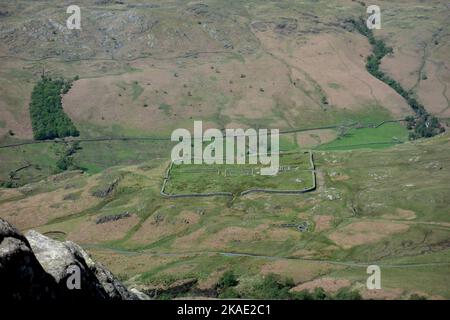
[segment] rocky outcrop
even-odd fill
[[[120,213],[120,214],[104,216],[99,217],[96,221],[96,224],[101,224],[110,222],[117,221],[122,219],[131,217],[131,215],[127,210],[126,212]]]
[[[178,280],[173,283],[169,285],[162,285],[148,286],[140,287],[138,291],[143,292],[150,297],[154,299],[164,295],[174,297],[181,294],[188,292],[197,284],[197,278],[191,278],[189,279],[184,279]]]
[[[16,229],[4,220],[0,218],[0,300],[53,300],[57,299],[72,300],[134,300],[146,297],[141,294],[136,294],[130,291],[108,270],[102,265],[93,261],[81,247],[71,241],[61,242],[49,238],[35,231],[30,231],[24,236]]]
[[[95,276],[103,288],[110,299],[121,300],[135,300],[139,298],[138,296],[127,289],[108,269],[98,262],[94,262],[86,252],[78,245],[69,241],[64,243],[69,247],[71,251],[77,255],[81,255],[87,265],[89,269]]]
[[[19,231],[4,220],[0,219],[0,301],[11,300],[33,300],[38,301],[55,299],[58,295],[57,285],[55,279],[44,270],[35,256],[27,240]]]
[[[100,190],[98,190],[92,193],[93,196],[100,198],[104,198],[108,196],[114,191],[117,186],[119,182],[119,179],[115,179],[112,183],[109,184],[104,188]]]

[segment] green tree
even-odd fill
[[[34,138],[37,140],[42,140],[67,137],[68,136],[78,136],[79,132],[70,119],[64,112],[62,107],[61,96],[62,93],[66,93],[70,89],[71,83],[59,78],[55,80],[49,77],[43,76],[34,87],[31,97],[31,101],[29,107]]]
[[[344,288],[339,289],[337,293],[335,294],[334,299],[337,300],[362,300],[362,296],[361,295],[358,291],[354,290],[352,290],[349,288],[348,287],[344,287]]]
[[[222,275],[217,284],[217,287],[220,289],[224,289],[236,286],[238,284],[238,280],[236,276],[233,271],[229,270]]]
[[[372,30],[368,29],[364,19],[355,20],[351,19],[349,20],[358,32],[367,37],[372,47],[372,54],[367,58],[366,65],[367,71],[375,77],[389,85],[392,88],[405,99],[416,115],[417,121],[407,120],[407,126],[409,130],[414,130],[414,132],[409,135],[410,140],[417,139],[423,137],[432,137],[444,131],[444,128],[435,117],[430,116],[423,105],[416,100],[413,95],[413,92],[405,90],[398,82],[386,75],[379,68],[382,59],[388,54],[393,53],[393,49],[385,44],[383,40],[375,39]]]

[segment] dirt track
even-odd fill
[[[211,254],[215,254],[230,257],[244,257],[268,260],[290,260],[321,263],[345,266],[366,268],[367,266],[375,264],[383,268],[417,268],[429,266],[441,266],[450,265],[450,262],[413,263],[397,264],[385,264],[377,262],[361,262],[345,261],[331,260],[309,259],[293,257],[270,256],[262,255],[255,255],[246,253],[232,252],[209,251],[197,252],[165,252],[167,253],[159,252],[133,251],[120,249],[115,249],[103,246],[101,245],[90,244],[83,246],[87,249],[94,249],[105,250],[120,254],[129,255],[143,255],[159,257],[174,257],[181,256],[179,257],[194,256],[210,256]]]

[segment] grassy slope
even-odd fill
[[[449,172],[446,164],[450,158],[448,136],[423,142],[374,151],[378,147],[392,147],[392,136],[404,140],[405,130],[396,124],[374,129],[354,129],[341,139],[320,147],[317,157],[318,165],[323,174],[322,186],[316,194],[294,197],[271,196],[240,198],[231,201],[224,199],[187,199],[176,201],[163,199],[158,195],[169,149],[166,144],[121,142],[82,144],[83,149],[75,157],[76,162],[90,173],[74,180],[52,181],[30,185],[20,191],[0,189],[0,215],[19,219],[31,207],[34,215],[46,215],[47,211],[59,211],[69,216],[46,220],[38,229],[42,231],[64,231],[67,238],[120,250],[150,249],[157,252],[228,251],[277,256],[385,263],[418,263],[449,262],[448,249]],[[271,260],[247,257],[226,257],[218,255],[148,257],[140,253],[132,255],[89,247],[92,252],[115,272],[127,278],[143,273],[142,281],[157,282],[163,279],[185,278],[191,276],[208,279],[213,272],[233,269],[246,279],[268,270],[292,277],[297,281],[305,281],[325,275],[347,278],[363,284],[366,276],[364,268],[343,268],[339,266],[292,260]],[[71,77],[78,73],[84,78],[101,78],[113,74],[123,76],[129,102],[142,109],[146,94],[143,82],[132,82],[140,73],[142,65],[134,65],[122,60],[102,61],[48,62],[44,65],[53,74]],[[39,76],[44,62],[25,62],[12,59],[0,69],[3,108],[20,119],[27,109],[26,98],[32,87],[31,79]],[[41,169],[31,168],[18,174],[22,182],[37,181],[54,172],[56,158],[54,145],[40,145],[0,150],[1,180],[27,160]],[[413,289],[450,298],[448,286],[449,267],[429,267],[388,269],[383,275],[383,287]],[[405,220],[398,209],[414,212],[408,231],[348,249],[338,246],[328,236],[355,221],[382,221],[387,226]],[[237,102],[228,91],[229,74],[222,70],[220,74],[210,71],[217,78],[205,81],[203,75],[192,80],[197,97],[180,101],[191,103],[200,101],[219,106],[218,112],[204,118],[221,125],[230,120],[221,112]],[[306,126],[357,121],[373,124],[392,117],[385,109],[367,107],[363,112],[337,111],[317,112],[314,108],[305,109],[298,117],[297,125]],[[248,3],[248,16],[263,16],[271,11],[274,19],[292,12],[290,5],[299,5],[299,12],[313,12],[334,22],[336,16],[349,15],[349,9],[324,0],[317,3]],[[119,187],[111,198],[100,200],[87,209],[66,209],[75,200],[63,200],[66,194],[78,194],[78,203],[83,203],[91,189],[85,186],[88,182],[102,189],[118,176],[122,177]],[[140,135],[149,133],[130,126],[120,126],[115,123],[102,126],[88,121],[77,123],[85,136],[108,135]],[[95,217],[120,213],[128,210],[138,217],[138,223],[118,230],[124,221],[111,225],[95,225]],[[307,220],[312,227],[310,232],[301,234],[295,230],[279,228],[281,223],[299,223]],[[293,108],[290,104],[276,99],[273,106],[281,106],[268,118],[289,119],[283,112]],[[330,228],[319,232],[315,218],[322,215],[332,216]],[[422,13],[428,17],[418,25],[427,32],[434,28],[433,10]],[[155,30],[174,42],[179,43],[167,22]],[[0,122],[1,132],[26,126],[6,118]],[[234,60],[224,57],[192,61],[223,66]],[[242,123],[257,126],[270,124],[259,119],[242,119]],[[282,142],[286,149],[296,148],[295,140],[286,137]],[[210,41],[206,31],[199,31],[201,47]],[[240,44],[250,43],[243,35],[251,36],[246,30],[237,34]],[[415,14],[397,20],[412,26]],[[170,114],[176,103],[170,102],[160,112]],[[127,165],[144,162],[143,166],[105,169],[117,165]],[[158,108],[166,101],[162,92],[156,98]],[[57,195],[49,201],[38,197],[52,192]],[[403,25],[391,31],[399,34],[410,29]],[[214,82],[221,79],[228,87],[219,89]],[[247,58],[237,53],[235,60],[245,63]],[[351,7],[355,14],[360,14],[359,4]],[[252,83],[256,92],[259,85],[242,80],[246,87]],[[233,2],[228,9],[240,8],[239,3]],[[183,47],[183,53],[199,48]],[[160,49],[166,55],[169,50],[163,45]],[[27,134],[25,129],[18,137],[25,138]],[[422,37],[406,37],[413,42]],[[173,16],[161,8],[162,15]],[[318,99],[319,95],[312,90],[310,94]],[[196,16],[195,23],[206,18]],[[151,134],[161,134],[160,130],[152,130]],[[103,239],[104,234],[111,234],[111,238]],[[172,57],[181,53],[173,50]]]
[[[408,132],[404,126],[398,123],[389,123],[377,128],[371,128],[351,129],[343,136],[332,142],[322,145],[317,148],[319,150],[345,150],[361,148],[385,148],[408,140]]]
[[[300,190],[312,187],[313,183],[310,170],[309,156],[306,154],[288,154],[280,156],[280,164],[281,168],[289,166],[289,171],[279,173],[276,177],[266,176],[260,176],[258,169],[268,166],[256,165],[197,165],[193,164],[189,165],[176,165],[172,168],[169,181],[166,187],[166,193],[177,194],[215,192],[230,192],[237,194],[243,191],[254,188],[262,188],[278,190]],[[225,169],[227,173],[225,177]]]
[[[233,122],[240,126],[294,128],[354,122],[373,123],[392,118],[390,112],[377,104],[377,99],[361,98],[361,110],[346,110],[332,106],[316,106],[314,102],[323,99],[324,91],[317,82],[304,72],[298,88],[292,88],[295,68],[273,56],[273,49],[263,47],[247,25],[257,17],[264,17],[268,21],[278,21],[282,18],[290,17],[294,7],[299,12],[310,12],[317,15],[321,23],[308,16],[303,16],[298,30],[306,30],[312,25],[320,32],[337,31],[327,25],[327,21],[334,18],[337,12],[352,15],[360,14],[359,4],[318,2],[314,3],[266,3],[250,2],[244,8],[240,2],[233,2],[226,8],[218,1],[209,1],[208,14],[187,15],[183,22],[178,21],[180,14],[190,10],[188,4],[177,11],[163,5],[159,10],[150,10],[151,14],[159,17],[163,22],[153,29],[155,39],[165,39],[164,43],[154,47],[151,59],[127,61],[126,57],[147,51],[140,47],[147,41],[128,41],[124,37],[132,30],[122,26],[113,37],[124,44],[123,50],[115,53],[116,60],[108,60],[103,48],[96,42],[91,45],[97,52],[94,60],[78,60],[73,57],[64,62],[53,59],[46,61],[32,61],[26,48],[33,45],[33,41],[22,48],[19,43],[28,36],[20,33],[15,44],[24,50],[20,56],[26,59],[22,61],[13,56],[0,68],[0,80],[2,84],[2,103],[0,107],[7,113],[1,123],[0,134],[12,129],[20,140],[32,134],[23,118],[28,115],[26,98],[30,94],[33,81],[38,79],[43,67],[52,75],[71,78],[77,74],[84,80],[91,79],[96,83],[114,80],[108,91],[98,91],[96,87],[90,96],[101,98],[94,101],[94,109],[86,109],[82,119],[78,119],[76,124],[83,137],[102,136],[167,136],[174,127],[191,127],[190,116],[208,121],[217,126],[221,127]],[[80,165],[92,172],[97,172],[112,165],[129,164],[154,155],[152,143],[141,148],[153,151],[135,151],[132,143],[115,143],[111,144],[85,144],[76,157]],[[351,131],[346,137],[322,147],[328,149],[348,149],[363,147],[379,148],[392,145],[392,137],[397,136],[401,141],[404,135],[400,128],[386,130],[371,130]],[[32,164],[46,169],[39,172],[22,172],[20,184],[38,179],[53,171],[52,154],[42,159],[24,149]],[[0,168],[0,179],[4,179],[25,160],[21,150],[2,150],[0,156],[3,164]],[[269,112],[260,111],[251,116],[236,114],[230,116],[227,112],[240,102],[251,107],[254,98],[258,103],[271,101],[273,107]],[[228,41],[232,41],[236,49],[223,53],[182,58],[171,58],[195,51],[203,51],[206,44],[211,50],[226,51],[219,47]],[[10,4],[8,8],[15,14],[4,21],[16,26],[26,22],[28,18]],[[297,45],[291,40],[298,35],[281,33],[276,36],[285,44],[288,52]],[[53,45],[60,43],[57,32],[54,41],[46,42],[44,50],[40,45],[33,54],[37,56],[46,55]],[[180,42],[174,28],[192,31],[191,43]],[[102,106],[112,113],[127,107],[127,116],[109,117],[97,110]],[[73,107],[75,111],[90,106],[84,93]],[[83,27],[94,35],[88,39],[82,37],[81,41],[92,41],[96,39],[94,27],[90,22]],[[396,36],[404,32],[402,26],[386,22],[387,27],[393,24],[392,31]],[[62,17],[58,10],[46,8],[45,15],[55,15],[55,21]],[[426,18],[420,25],[429,27],[423,37],[434,27],[435,23]],[[271,80],[274,74],[279,75],[275,84],[281,86],[273,93]],[[227,14],[240,14],[239,23],[228,19]],[[149,10],[137,9],[136,13],[148,18]],[[100,10],[118,10],[117,5],[107,6]],[[430,9],[424,15],[428,16],[441,15]],[[246,55],[242,53],[242,47],[252,48]],[[190,104],[194,105],[194,112],[185,111]],[[391,8],[401,13],[402,4]],[[254,92],[255,97],[246,97],[247,92]],[[347,90],[333,84],[334,90]],[[160,80],[160,75],[166,75],[170,79]],[[292,148],[284,138],[286,149]],[[267,92],[259,92],[260,87],[265,88]],[[240,78],[240,73],[245,73],[246,78]],[[307,40],[311,35],[299,37]],[[154,82],[151,74],[157,74]],[[193,93],[192,97],[187,96],[188,91]],[[197,111],[196,103],[202,104]],[[125,14],[120,14],[120,19],[124,18]],[[95,119],[101,116],[106,120]],[[98,14],[94,11],[86,14]],[[9,159],[15,159],[13,165]],[[150,85],[147,78],[152,78]],[[105,100],[110,95],[112,100]],[[80,49],[76,46],[70,50]]]
[[[61,231],[66,233],[66,237],[82,243],[113,270],[127,278],[143,272],[141,281],[148,282],[168,281],[194,276],[206,281],[214,271],[233,269],[245,279],[269,270],[304,281],[323,275],[350,279],[361,285],[366,277],[364,267],[349,267],[297,260],[270,260],[262,258],[221,256],[213,252],[233,252],[257,255],[367,263],[374,263],[382,265],[449,262],[447,244],[450,234],[448,211],[448,169],[445,165],[449,158],[449,137],[446,135],[432,140],[406,144],[383,150],[321,151],[316,153],[317,168],[323,175],[318,192],[299,196],[255,196],[233,199],[185,199],[173,200],[161,198],[158,193],[167,162],[161,159],[137,166],[110,169],[98,175],[79,178],[96,187],[90,187],[91,192],[103,188],[119,177],[121,181],[113,195],[91,208],[66,218],[62,217],[38,228],[42,231]],[[428,294],[450,297],[445,281],[448,277],[448,267],[431,265],[434,267],[414,267],[384,268],[383,286],[387,289],[401,288],[409,292],[418,291]],[[403,232],[384,235],[371,242],[364,240],[362,244],[345,248],[330,239],[336,232],[349,236],[360,233],[363,238],[366,231],[351,228],[354,223],[381,223],[384,231],[399,223],[409,226]],[[120,213],[125,211],[131,212],[139,218],[137,223],[126,227],[126,220],[110,224],[95,225],[95,217]],[[64,179],[52,188],[53,182],[34,187],[33,193],[23,197],[54,192],[61,194],[77,193],[78,187],[66,190]],[[301,233],[292,228],[281,228],[282,223],[300,223],[309,221],[310,231]],[[7,190],[3,190],[0,210],[5,213],[14,201],[8,201]],[[331,217],[330,225],[321,232],[316,218],[323,215]],[[147,255],[143,251],[131,256],[119,250],[147,250],[162,256]],[[66,206],[71,200],[56,200],[52,206]],[[16,209],[15,216],[20,219],[25,209]],[[166,256],[170,253],[186,252],[185,256]],[[110,248],[118,251],[109,253],[100,248]],[[86,195],[81,195],[77,201],[84,201]],[[40,205],[45,213],[45,204]],[[153,261],[142,265],[146,260]]]

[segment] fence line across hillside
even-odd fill
[[[10,144],[6,145],[0,145],[0,149],[18,147],[28,145],[41,144],[56,143],[77,142],[81,143],[98,142],[130,141],[171,141],[171,138],[159,137],[99,137],[97,138],[71,138],[65,139],[43,140],[34,140],[15,143]],[[370,124],[359,127],[357,127],[358,123],[356,122],[349,124],[339,124],[319,127],[307,128],[296,128],[288,130],[283,130],[279,132],[279,135],[290,134],[310,131],[330,129],[342,127],[357,128],[357,129],[366,128],[377,128],[387,123],[398,122],[406,121],[404,119],[399,119],[395,120],[386,120],[381,122],[377,124]],[[221,129],[221,131],[225,131],[225,129]],[[226,137],[225,133],[222,137]]]

